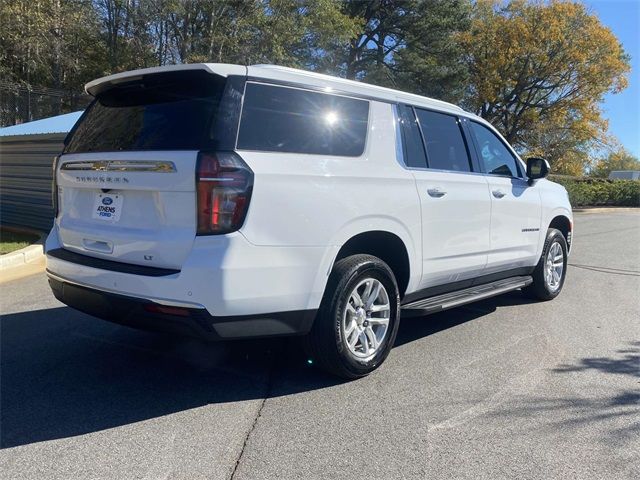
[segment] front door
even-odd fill
[[[469,125],[476,144],[480,166],[488,182],[491,201],[491,239],[486,272],[487,274],[535,265],[538,260],[537,255],[541,224],[541,197],[538,189],[529,185],[525,177],[522,166],[513,153],[505,144],[503,140],[490,129],[479,123],[471,121]]]

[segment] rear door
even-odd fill
[[[489,254],[486,273],[489,274],[534,265],[537,261],[538,242],[541,225],[541,200],[539,190],[528,184],[520,162],[502,139],[488,127],[478,122],[469,120],[468,124],[476,149],[481,169],[489,185],[491,204],[491,250]]]
[[[216,147],[221,141],[216,137],[220,101],[225,85],[225,79],[204,71],[155,74],[119,84],[99,93],[70,135],[64,153],[58,161],[57,172],[59,213],[56,221],[61,242],[66,249],[95,257],[141,265],[179,269],[190,251],[196,234],[196,211],[195,168],[199,150]]]
[[[399,106],[405,140],[404,145],[405,164],[412,169],[422,207],[422,244],[423,262],[422,289],[472,279],[482,274],[486,265],[489,246],[491,204],[486,178],[473,172],[468,148],[463,136],[459,119],[454,115],[405,106]]]

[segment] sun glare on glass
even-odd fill
[[[324,117],[325,121],[328,125],[332,126],[338,122],[339,118],[336,112],[332,111],[330,111],[326,113]]]

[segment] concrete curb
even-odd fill
[[[24,265],[29,265],[44,260],[44,245],[47,234],[37,231],[22,229],[15,229],[39,235],[40,239],[33,244],[19,250],[0,256],[0,272],[4,272],[8,270],[13,270]]]
[[[43,244],[37,243],[11,253],[0,256],[0,271],[3,271],[9,268],[14,268],[18,266],[38,260],[44,255],[44,251]]]
[[[577,207],[573,208],[573,213],[601,213],[608,212],[606,213],[617,212],[623,212],[627,211],[640,212],[640,207],[629,207],[599,206],[597,207]]]

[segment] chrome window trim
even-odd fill
[[[472,171],[467,171],[449,170],[430,168],[408,167],[403,165],[405,169],[410,170],[416,171],[431,172],[436,172],[456,174],[464,175],[487,176],[484,173]],[[507,178],[512,178],[510,177],[504,177]],[[494,177],[496,176],[491,176]]]
[[[405,163],[404,158],[404,147],[402,139],[402,134],[398,109],[399,105],[397,104],[392,104],[392,109],[394,126],[395,134],[395,147],[396,159],[400,166],[406,169],[408,169]]]

